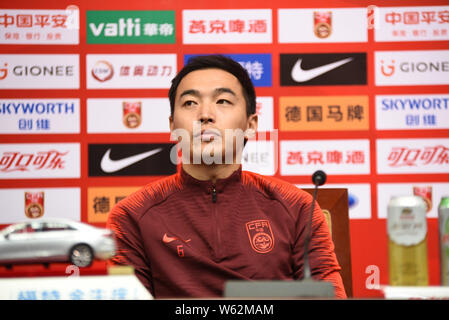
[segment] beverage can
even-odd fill
[[[389,263],[390,285],[395,286],[425,286],[429,285],[428,274],[427,237],[427,226],[426,213],[428,206],[425,201],[421,196],[395,196],[390,199],[387,210],[387,230],[389,241]]]
[[[449,196],[441,199],[438,210],[439,233],[440,253],[440,271],[441,285],[449,286]]]
[[[417,196],[421,196],[424,200],[426,202],[427,208],[427,212],[430,212],[432,208],[432,186],[414,186],[413,189],[413,194]]]

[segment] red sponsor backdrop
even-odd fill
[[[103,89],[89,90],[86,86],[86,54],[122,54],[173,53],[177,55],[177,70],[183,66],[185,54],[223,53],[235,54],[256,53],[268,53],[272,55],[272,87],[256,87],[257,96],[273,96],[274,106],[274,129],[280,129],[279,97],[310,96],[364,95],[369,97],[369,129],[356,131],[279,131],[279,140],[316,140],[337,139],[368,139],[370,143],[370,174],[352,175],[341,174],[328,176],[328,183],[366,183],[371,185],[371,201],[372,211],[369,219],[352,219],[350,223],[354,297],[376,297],[380,293],[369,288],[378,275],[380,284],[388,284],[388,246],[386,230],[386,220],[378,217],[377,192],[378,183],[434,183],[449,182],[449,172],[426,174],[388,174],[380,175],[376,173],[376,139],[395,138],[449,138],[449,131],[445,129],[407,130],[376,130],[375,96],[393,94],[440,94],[449,93],[448,85],[392,86],[375,86],[374,52],[381,50],[449,50],[449,41],[424,41],[374,42],[374,29],[368,29],[368,42],[346,43],[279,43],[278,38],[278,8],[306,8],[310,9],[331,8],[366,8],[371,5],[382,7],[399,7],[404,5],[404,1],[283,1],[264,2],[247,0],[235,1],[198,1],[190,2],[169,0],[149,1],[111,1],[107,2],[87,0],[71,1],[57,1],[43,0],[38,2],[18,1],[2,3],[2,9],[65,9],[71,5],[79,7],[80,18],[79,45],[44,45],[6,44],[0,45],[0,54],[80,54],[80,89],[64,89],[52,90],[51,86],[45,89],[34,90],[18,89],[0,90],[1,99],[73,98],[80,98],[80,134],[4,134],[0,136],[1,143],[80,143],[80,178],[71,179],[0,179],[0,188],[26,188],[81,187],[81,221],[88,222],[88,187],[141,186],[159,177],[88,177],[88,143],[127,143],[168,142],[169,133],[87,134],[87,98],[120,98],[127,97],[150,98],[166,98],[168,89],[121,89],[109,90]],[[272,43],[238,44],[183,44],[182,13],[183,9],[272,9]],[[175,44],[87,44],[86,10],[175,10]],[[356,85],[280,87],[280,53],[334,53],[365,52],[367,56],[367,85]],[[430,285],[439,285],[438,231],[436,218],[428,218],[428,249]],[[295,184],[310,184],[309,175],[282,176],[278,167],[276,176]],[[406,6],[426,6],[447,5],[447,1],[408,1]],[[0,275],[9,273],[4,268],[0,268]],[[33,272],[26,268],[26,273]]]

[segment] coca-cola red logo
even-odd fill
[[[0,172],[26,171],[47,169],[53,170],[64,169],[65,162],[64,158],[69,152],[61,152],[54,150],[50,150],[48,151],[38,151],[34,153],[26,153],[10,151],[12,152],[5,151],[1,156],[0,161]]]
[[[438,145],[430,147],[415,148],[405,147],[393,147],[388,155],[387,159],[389,163],[387,164],[391,167],[418,166],[428,165],[432,164],[440,165],[449,164],[449,148],[442,145]]]

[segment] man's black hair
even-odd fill
[[[239,63],[228,57],[221,55],[201,55],[190,58],[188,62],[172,80],[172,83],[168,94],[170,102],[171,114],[173,117],[177,89],[182,79],[191,72],[203,69],[212,69],[214,68],[223,70],[235,76],[240,83],[243,89],[243,94],[245,99],[246,105],[247,116],[253,115],[256,111],[256,98],[254,86],[246,70]]]

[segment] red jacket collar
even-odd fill
[[[215,183],[210,180],[199,180],[195,178],[186,172],[181,165],[179,173],[181,180],[181,184],[186,185],[191,185],[199,187],[209,193],[210,193],[214,186],[217,192],[222,192],[226,186],[237,183],[241,182],[242,166],[241,166],[228,177],[221,179],[217,179]]]

